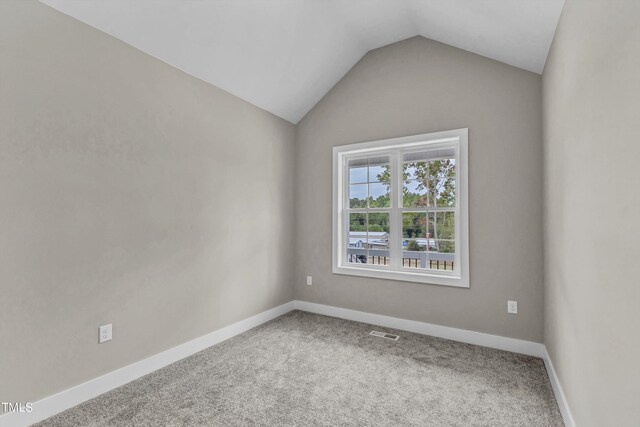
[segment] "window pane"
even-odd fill
[[[455,183],[455,169],[447,171],[447,175],[436,178],[430,180],[430,184],[433,188],[433,199],[435,199],[435,205],[439,207],[455,207],[455,190],[456,192]]]
[[[432,220],[432,224],[435,224],[435,228],[430,228],[433,233],[431,237],[435,239],[455,240],[455,212],[433,212],[428,215],[430,215],[430,223]]]
[[[390,229],[389,224],[389,213],[383,212],[385,213],[368,213],[368,231],[371,233],[375,232],[378,233],[389,233]]]
[[[429,171],[428,162],[414,162],[410,163],[405,163],[404,167],[406,175],[405,180],[419,180],[424,181],[430,176]]]
[[[347,263],[367,263],[367,250],[366,246],[367,240],[367,228],[366,213],[349,213],[349,233],[347,245]]]
[[[389,186],[383,183],[370,183],[369,186],[369,207],[376,208],[391,207],[390,200]]]
[[[431,253],[428,257],[426,264],[426,268],[434,270],[447,271],[455,271],[455,267],[454,257],[438,256],[438,253]]]
[[[366,213],[349,213],[349,228],[350,234],[353,233],[362,234],[363,238],[367,230]]]
[[[407,180],[403,182],[403,207],[424,207],[429,206],[428,202],[427,191],[427,183],[417,180]]]
[[[402,265],[403,267],[418,268],[425,268],[427,259],[427,241],[426,237],[421,239],[403,239]]]
[[[349,208],[367,208],[367,192],[368,184],[357,184],[349,186]]]
[[[446,178],[443,179],[407,180],[403,182],[403,207],[455,207],[455,179]]]
[[[455,179],[455,158],[443,158],[441,159],[435,160],[428,162],[429,177],[442,178],[451,178]]]
[[[439,240],[433,240],[427,255],[427,268],[437,270],[455,271],[455,241]]]
[[[367,167],[366,162],[363,166],[361,161],[351,161],[349,169],[349,184],[360,183],[367,183]]]
[[[439,149],[435,150],[404,154],[404,160],[413,160],[403,164],[403,207],[419,207],[428,206],[451,207],[455,206],[456,163],[453,149]]]
[[[390,175],[390,167],[388,163],[386,164],[371,164],[369,167],[369,182],[381,182],[390,183],[391,178]]]
[[[435,270],[454,271],[457,266],[455,264],[455,243],[452,241],[437,240],[433,242],[433,247],[431,247],[427,255],[427,268]]]
[[[427,238],[422,239],[405,239],[402,243],[403,247],[403,251],[408,252],[427,252]]]
[[[415,164],[411,163],[404,163],[403,166],[403,178],[404,180],[408,180],[417,179],[416,171],[416,167]]]
[[[368,213],[368,257],[367,261],[369,264],[382,265],[388,265],[390,262],[389,233],[390,229],[389,222],[389,213]]]
[[[402,216],[402,235],[403,239],[427,239],[427,216],[426,212],[405,212]]]
[[[439,253],[450,254],[455,254],[455,242],[453,241],[438,240],[434,243],[436,243],[436,249]]]

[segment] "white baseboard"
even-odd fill
[[[504,350],[542,358],[544,357],[544,344],[466,330],[450,327],[370,313],[301,301],[295,301],[295,309],[361,322],[427,335],[444,338],[456,341]]]
[[[566,427],[575,427],[576,425],[570,410],[567,400],[565,396],[551,359],[545,346],[543,358],[553,391],[561,413]]]
[[[106,374],[33,403],[33,412],[11,412],[0,416],[0,425],[4,427],[27,426],[47,418],[143,376],[237,335],[286,313],[294,309],[294,302],[291,301],[200,337],[119,369]]]
[[[549,356],[543,344],[455,328],[319,304],[303,301],[295,300],[261,313],[155,355],[38,401],[33,404],[33,411],[29,413],[8,413],[0,416],[0,425],[8,427],[28,425],[40,421],[175,362],[262,324],[294,309],[371,324],[483,346],[539,357],[544,360],[553,390],[566,426],[575,427],[568,405]]]

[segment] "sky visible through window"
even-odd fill
[[[350,168],[350,184],[359,184],[379,181],[379,177],[385,172],[385,166],[370,166],[368,174],[367,173],[367,166]],[[369,196],[375,199],[388,193],[388,187],[383,182],[377,185],[375,184],[369,186],[369,190],[366,185],[352,185],[350,191],[350,198],[356,198],[364,201],[367,197],[369,191]]]

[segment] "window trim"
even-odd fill
[[[333,155],[332,218],[332,273],[338,274],[404,281],[469,288],[469,243],[468,220],[468,127],[460,129],[364,142],[333,147]],[[458,213],[459,217],[456,226],[459,263],[459,274],[428,271],[419,272],[400,266],[397,270],[373,265],[352,266],[346,265],[346,249],[343,244],[345,233],[345,184],[347,163],[345,159],[352,159],[359,156],[366,157],[382,154],[386,151],[396,151],[424,145],[452,144],[457,145],[456,170],[457,182],[456,192]],[[391,245],[395,245],[401,240],[398,215],[404,208],[395,200],[399,209],[390,208]],[[392,197],[401,200],[402,184],[399,179],[400,175],[395,172],[392,176]],[[402,161],[396,158],[396,162]]]

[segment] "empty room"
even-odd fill
[[[640,427],[640,0],[0,0],[0,426],[495,426]]]

